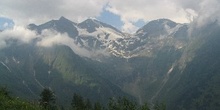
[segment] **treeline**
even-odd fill
[[[0,88],[0,110],[44,110],[43,107],[42,107],[38,104],[33,103],[25,101],[21,99],[14,97],[10,96],[9,93],[6,88]]]
[[[163,103],[156,103],[152,106],[151,106],[146,103],[142,105],[138,105],[137,103],[130,100],[125,97],[114,98],[110,98],[107,105],[103,105],[99,102],[92,103],[89,99],[84,98],[80,95],[78,94],[74,94],[71,103],[71,107],[67,110],[166,110],[166,105]],[[16,98],[10,96],[9,93],[6,88],[1,88],[0,91],[0,110],[64,110],[68,108],[58,106],[56,103],[56,98],[54,92],[52,91],[48,88],[46,88],[41,92],[39,101],[37,102],[29,102]]]

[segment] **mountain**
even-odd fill
[[[139,56],[145,54],[146,56],[146,52],[151,55],[153,48],[159,48],[164,45],[175,46],[175,48],[182,48],[187,42],[187,29],[188,29],[187,25],[174,23],[174,22],[167,19],[162,19],[149,22],[148,24],[141,28],[133,35],[127,35],[121,32],[115,28],[107,24],[101,22],[95,19],[88,19],[78,24],[74,23],[63,17],[58,20],[53,20],[46,23],[38,26],[34,24],[30,24],[29,27],[31,30],[35,30],[39,33],[45,29],[51,29],[61,33],[67,33],[70,37],[74,39],[75,44],[80,48],[86,49],[89,53],[93,53],[92,57],[96,57],[97,55],[108,56],[115,56],[125,58],[130,58],[134,56]]]
[[[0,68],[1,78],[1,86],[7,86],[11,92],[13,90],[13,94],[24,98],[31,99],[37,99],[40,93],[43,88],[48,87],[56,92],[57,98],[60,102],[59,103],[66,105],[70,105],[72,95],[75,93],[81,94],[89,98],[94,101],[107,102],[109,97],[126,96],[131,97],[120,89],[119,87],[111,83],[106,79],[101,77],[100,74],[101,74],[98,70],[94,70],[91,65],[87,65],[88,61],[75,54],[69,47],[63,46],[58,46],[47,48],[39,48],[32,45],[21,45],[13,44],[15,45],[1,50],[1,63]]]
[[[182,24],[176,23],[168,19],[160,19],[151,21],[139,29],[133,34],[126,34],[107,24],[95,19],[88,19],[80,23],[75,23],[63,17],[58,20],[52,20],[40,25],[31,24],[27,26],[31,30],[36,31],[37,35],[41,35],[44,31],[49,30],[55,33],[60,33],[62,39],[66,39],[65,35],[67,34],[70,41],[68,45],[63,43],[58,43],[48,47],[38,45],[38,42],[43,41],[45,36],[41,36],[29,43],[23,44],[15,40],[8,40],[9,46],[0,50],[0,84],[5,85],[15,94],[22,97],[32,99],[36,99],[41,90],[45,87],[49,87],[56,92],[60,103],[70,102],[70,97],[74,92],[79,93],[95,101],[101,101],[105,103],[109,97],[126,96],[137,101],[141,104],[146,101],[151,104],[157,101],[165,101],[167,105],[167,109],[174,110],[188,110],[209,109],[214,110],[220,108],[219,103],[220,90],[219,75],[219,44],[220,27],[216,22],[212,23],[207,26],[193,29],[193,24]]]
[[[188,46],[180,59],[179,64],[174,66],[173,70],[170,74],[170,79],[158,95],[159,95],[170,101],[169,103],[173,103],[171,109],[185,109],[196,110],[201,109],[214,110],[220,108],[219,103],[219,97],[220,95],[218,91],[220,90],[219,81],[219,70],[218,66],[220,61],[218,56],[220,52],[217,48],[220,46],[218,42],[220,37],[220,26],[216,22],[209,24],[209,25],[193,31],[192,35],[194,36],[193,40]]]
[[[29,29],[37,31],[40,35],[42,31],[46,29],[55,30],[58,32],[62,33],[66,33],[72,38],[76,37],[78,34],[77,28],[74,26],[77,24],[63,17],[59,17],[61,18],[58,20],[52,20],[46,23],[40,25],[30,24],[28,26]]]
[[[113,42],[120,38],[123,38],[125,35],[121,32],[115,28],[107,24],[101,22],[95,19],[88,19],[77,25],[79,33],[77,40],[79,40],[76,42],[78,42],[82,45],[79,45],[85,48],[90,51],[96,52],[99,54],[102,54],[97,51],[103,51],[107,53],[110,51],[108,50],[112,48],[111,47],[112,42]]]

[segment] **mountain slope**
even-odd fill
[[[220,41],[219,37],[220,33],[219,32],[220,28],[215,22],[205,27],[196,30],[191,34],[194,36],[193,40],[186,49],[182,56],[186,60],[183,69],[183,63],[180,62],[173,70],[171,74],[170,79],[158,95],[158,99],[162,97],[169,103],[170,103],[169,108],[171,109],[196,110],[200,109],[211,110],[219,109],[219,96],[220,96],[219,92],[220,88],[219,84],[219,68],[218,68],[220,60],[219,59],[219,50],[217,49],[220,46],[218,42]],[[186,53],[187,55],[187,60],[186,57]]]
[[[149,103],[157,101],[165,101],[168,109],[174,110],[179,109],[219,109],[219,86],[219,50],[220,26],[215,22],[205,27],[192,29],[190,24],[179,24],[167,19],[153,20],[141,28],[134,34],[126,34],[109,25],[94,19],[88,19],[80,23],[75,23],[63,17],[58,20],[53,20],[41,25],[32,24],[27,27],[32,30],[36,30],[39,36],[46,30],[51,30],[56,33],[60,33],[61,39],[68,37],[74,45],[67,45],[63,43],[55,43],[50,47],[38,46],[38,42],[44,40],[45,36],[41,36],[28,44],[22,44],[14,40],[10,41],[11,46],[5,48],[0,50],[0,81],[2,85],[7,85],[14,93],[27,98],[36,99],[40,91],[45,87],[49,87],[57,93],[57,97],[62,102],[70,102],[70,96],[75,92],[79,93],[93,100],[99,100],[105,103],[109,97],[125,96],[134,97],[141,103],[148,101]],[[80,56],[73,48],[79,51],[85,50],[88,55]]]
[[[56,92],[58,100],[63,104],[69,105],[73,93],[81,94],[89,98],[94,101],[98,100],[103,102],[103,103],[107,102],[108,98],[115,96],[115,97],[119,96],[124,95],[131,97],[119,89],[120,88],[110,82],[106,79],[100,77],[98,71],[94,70],[91,66],[86,66],[86,61],[74,53],[72,51],[69,47],[63,46],[58,46],[47,48],[31,46],[32,45],[18,45],[14,44],[16,45],[1,50],[1,62],[0,67],[1,75],[0,82],[2,86],[7,86],[15,95],[31,99],[37,99],[42,89],[46,87],[50,87],[54,91]]]
[[[61,18],[58,20],[52,20],[43,24],[40,25],[30,24],[28,26],[29,29],[37,31],[40,35],[41,34],[43,30],[47,29],[54,30],[55,30],[60,33],[67,33],[71,38],[75,38],[78,34],[77,28],[74,26],[77,24],[63,17],[59,17]]]

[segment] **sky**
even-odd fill
[[[208,22],[218,20],[220,21],[220,0],[158,0],[0,0],[0,30],[4,29],[12,24],[25,26],[31,23],[40,24],[48,21],[52,19],[57,19],[62,16],[63,16],[75,22],[81,22],[89,17],[93,17],[99,20],[114,26],[124,32],[132,33],[142,26],[148,22],[152,20],[163,18],[167,18],[179,23],[188,23],[195,22],[199,26],[205,25]]]
[[[13,20],[11,19],[6,18],[2,17],[0,17],[0,30],[3,30],[8,28],[12,28],[14,24]]]
[[[97,53],[92,53],[85,49],[78,47],[70,37],[66,33],[62,34],[55,32],[51,30],[44,30],[40,35],[35,32],[30,30],[25,27],[31,23],[38,24],[36,25],[42,24],[53,19],[58,19],[63,16],[77,23],[81,22],[91,17],[99,20],[109,24],[119,29],[124,32],[131,33],[129,34],[135,33],[136,30],[144,25],[150,21],[162,18],[166,18],[174,21],[178,23],[188,23],[189,29],[189,36],[191,31],[196,28],[200,28],[210,23],[216,23],[220,24],[220,0],[154,0],[0,0],[0,30],[5,30],[0,33],[0,49],[6,48],[12,44],[8,40],[12,39],[16,40],[20,44],[29,43],[36,38],[40,38],[36,45],[41,46],[49,47],[55,45],[64,45],[68,46],[76,53],[82,56],[89,57],[96,56],[96,54],[102,53],[106,54],[106,52],[100,51]]]

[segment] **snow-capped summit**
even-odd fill
[[[78,24],[78,27],[82,29],[86,29],[89,33],[91,33],[98,30],[96,29],[98,28],[109,28],[119,33],[123,34],[123,33],[114,27],[108,24],[102,22],[94,18],[91,18],[87,19],[84,21]]]
[[[97,55],[105,53],[115,56],[119,57],[128,58],[141,55],[143,53],[146,55],[150,54],[160,48],[166,46],[172,46],[178,49],[182,48],[187,40],[187,33],[188,27],[184,24],[179,24],[167,19],[162,19],[151,21],[141,28],[134,34],[123,33],[114,27],[108,24],[102,22],[96,19],[89,18],[82,22],[77,24],[61,16],[59,20],[52,20],[44,24],[38,26],[34,24],[30,24],[29,27],[30,29],[35,30],[40,33],[43,29],[52,29],[58,32],[62,33],[66,33],[73,39],[75,44],[80,48],[78,49],[83,49],[93,54]]]
[[[118,39],[122,39],[126,36],[123,33],[112,26],[104,23],[95,19],[88,19],[84,21],[83,22],[78,24],[77,27],[79,34],[77,38],[77,41],[80,46],[89,50],[91,50],[94,52],[104,51],[108,53],[109,53],[109,50],[112,50],[112,46],[113,42],[117,41]]]
[[[88,19],[84,21],[83,22],[78,24],[78,27],[84,29],[85,29],[90,33],[94,32],[95,30],[96,32],[96,28],[102,27],[102,26],[99,22],[94,19]]]

